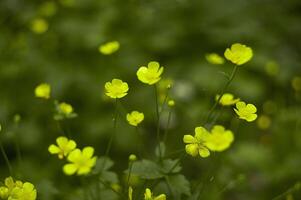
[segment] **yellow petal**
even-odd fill
[[[61,149],[55,145],[53,145],[53,144],[49,146],[48,151],[52,154],[57,154],[61,152]]]
[[[207,148],[203,147],[201,148],[199,148],[199,155],[204,158],[208,157],[210,154],[210,152]]]
[[[73,175],[77,170],[77,166],[74,164],[66,164],[65,166],[64,164],[63,170],[66,175]]]
[[[198,154],[198,145],[196,144],[189,144],[185,146],[185,149],[188,155],[189,154],[192,156],[197,156]]]

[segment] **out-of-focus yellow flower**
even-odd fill
[[[235,104],[241,100],[239,98],[235,99],[234,100],[234,95],[229,93],[224,93],[226,94],[223,94],[219,101],[219,105],[220,104],[224,106],[230,106]],[[220,95],[216,95],[216,102],[219,99]]]
[[[1,186],[0,189],[0,199],[7,199],[9,194],[9,191],[7,187]]]
[[[59,159],[63,159],[65,157],[76,148],[77,145],[75,141],[73,140],[68,140],[68,138],[61,136],[62,137],[58,137],[56,140],[57,145],[52,144],[52,145],[49,146],[48,151],[52,154],[58,154]]]
[[[133,162],[137,160],[137,156],[134,154],[130,154],[129,159],[130,162]]]
[[[265,70],[268,75],[272,76],[276,76],[279,72],[279,66],[277,62],[273,61],[270,61],[266,63],[265,66]]]
[[[10,200],[35,200],[37,197],[37,192],[33,184],[29,183],[30,182],[25,182],[21,187],[17,187],[13,188],[13,189],[9,198],[7,199]]]
[[[257,117],[256,111],[257,113],[257,108],[252,104],[246,104],[245,102],[239,101],[241,102],[236,103],[236,110],[234,107],[234,110],[241,120],[242,119],[243,119],[249,122],[250,122],[254,121]]]
[[[224,64],[225,61],[224,58],[219,55],[215,53],[209,53],[211,54],[206,54],[205,57],[207,61],[211,64],[219,65]]]
[[[292,86],[295,91],[301,91],[301,77],[296,76],[296,77],[293,78],[291,82]]]
[[[164,67],[160,66],[160,65],[158,62],[152,61],[148,63],[148,67],[142,66],[139,68],[136,74],[137,74],[138,79],[142,82],[146,84],[152,85],[158,82],[161,78],[161,74],[163,73]]]
[[[128,192],[128,199],[131,200],[132,200],[133,192],[133,188],[131,187],[129,187]]]
[[[230,146],[234,139],[234,135],[233,135],[232,131],[228,130],[224,130],[226,129],[222,126],[220,125],[216,125],[212,128],[211,133],[208,137],[206,144],[207,147],[211,150],[220,152],[225,150],[230,147]]]
[[[137,111],[132,111],[132,112],[127,114],[126,118],[129,124],[133,126],[138,126],[138,124],[140,124],[144,119],[144,114]]]
[[[56,11],[57,11],[57,7],[55,2],[50,1],[46,1],[48,2],[45,2],[40,6],[39,11],[40,15],[47,16],[45,17],[50,17],[54,15],[55,15]]]
[[[206,145],[208,137],[210,136],[208,132],[205,128],[201,127],[196,127],[195,130],[195,136],[189,135],[184,135],[183,140],[183,142],[187,144],[185,147],[186,152],[190,155],[192,156],[196,156],[199,155],[204,158],[209,156],[210,155],[210,151],[208,149]]]
[[[233,63],[237,65],[241,65],[249,61],[253,56],[253,52],[251,48],[245,45],[238,43],[236,43],[232,45],[231,48],[227,48],[224,54],[225,58]]]
[[[269,128],[271,124],[271,120],[270,117],[269,117],[266,115],[262,115],[258,117],[257,124],[258,128],[263,129],[261,130],[265,130]]]
[[[61,112],[62,113],[66,115],[68,115],[72,113],[73,112],[73,108],[70,104],[63,102],[59,104],[59,109]]]
[[[48,26],[49,26],[47,21],[45,19],[41,18],[36,18],[38,19],[34,19],[31,24],[31,29],[34,33],[38,34],[42,34],[46,32],[48,30]]]
[[[50,85],[46,83],[41,83],[43,84],[39,84],[35,89],[35,96],[39,98],[49,99],[50,97],[51,90],[51,86]]]
[[[80,149],[76,149],[71,152],[68,156],[67,158],[70,163],[71,161],[71,163],[64,165],[63,170],[66,175],[72,175],[76,173],[78,174],[76,175],[84,175],[88,174],[95,165],[96,163],[96,159],[95,155],[93,158],[94,150],[94,148],[92,147],[86,147],[81,151]]]
[[[172,107],[175,106],[175,101],[173,100],[168,100],[168,106]]]
[[[153,195],[150,189],[148,188],[146,188],[144,195],[144,200],[166,200],[166,196],[165,194],[161,194],[157,196],[153,196]]]
[[[129,88],[127,83],[122,81],[123,80],[118,79],[114,79],[110,82],[106,82],[105,87],[107,97],[108,96],[115,99],[117,98],[121,98],[127,95],[128,93]]]
[[[110,41],[112,42],[108,42],[99,46],[99,52],[105,55],[109,55],[117,51],[120,47],[120,43],[117,41]]]

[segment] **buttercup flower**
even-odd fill
[[[73,108],[70,104],[63,102],[59,104],[59,109],[61,112],[62,113],[66,115],[68,115],[72,113],[73,112]]]
[[[115,99],[117,98],[121,98],[127,95],[129,93],[127,93],[129,89],[128,84],[119,79],[114,79],[110,82],[106,82],[105,87],[107,97],[108,96]]]
[[[7,187],[5,187],[1,186],[0,189],[0,199],[7,199],[9,194],[9,191]]]
[[[28,182],[25,182],[21,187],[17,187],[13,188],[13,189],[9,198],[7,199],[10,200],[35,200],[37,196],[37,192],[35,188],[34,189],[34,185]]]
[[[169,100],[168,102],[168,106],[172,107],[175,106],[175,101],[173,100]]]
[[[211,64],[219,65],[224,64],[225,61],[224,58],[219,55],[215,53],[209,53],[211,54],[206,54],[206,55],[205,57],[207,61]]]
[[[81,151],[80,149],[76,149],[69,154],[67,158],[70,163],[71,161],[71,163],[64,165],[63,170],[66,175],[72,175],[76,173],[78,174],[76,175],[84,175],[88,174],[95,165],[96,163],[96,159],[95,155],[93,158],[94,150],[94,148],[92,147],[86,147]]]
[[[39,85],[35,88],[35,96],[39,98],[49,99],[50,97],[51,90],[51,86],[50,85],[46,83],[43,83]]]
[[[241,120],[242,119],[243,119],[249,122],[254,121],[257,117],[257,113],[256,115],[257,110],[255,106],[256,105],[250,104],[246,104],[245,102],[239,101],[241,102],[236,103],[236,110],[234,107],[234,110]]]
[[[236,43],[232,45],[231,48],[227,48],[225,52],[224,53],[225,58],[233,63],[237,65],[241,65],[247,62],[252,58],[253,54],[252,49],[249,47],[245,45],[238,43]]]
[[[69,140],[65,137],[58,137],[56,140],[57,145],[52,144],[52,145],[49,146],[48,151],[52,154],[58,154],[59,159],[63,159],[65,157],[76,148],[76,142],[72,140]]]
[[[230,146],[234,139],[234,136],[232,132],[233,131],[227,130],[226,131],[224,127],[219,125],[215,125],[212,129],[210,134],[207,140],[206,146],[212,151],[216,151],[220,152],[225,150],[230,147]]]
[[[130,154],[129,159],[130,162],[133,162],[137,160],[137,156],[134,154]]]
[[[140,124],[144,119],[144,114],[137,111],[132,111],[132,112],[127,114],[126,118],[129,124],[133,126],[138,126],[138,124]]]
[[[163,73],[164,67],[160,67],[160,65],[158,62],[152,61],[148,63],[148,67],[143,66],[139,68],[136,74],[137,74],[138,79],[142,82],[146,84],[152,85],[158,82],[161,78],[161,74]]]
[[[235,104],[241,100],[239,98],[235,99],[234,100],[234,95],[229,93],[224,93],[226,94],[222,94],[224,95],[220,98],[219,103],[220,104],[224,106],[230,106]],[[220,95],[216,95],[216,102],[219,99]]]
[[[99,47],[99,52],[105,55],[109,55],[117,51],[120,47],[120,43],[117,41],[110,41],[112,42],[108,42],[104,44]]]
[[[36,18],[38,19],[34,19],[31,24],[31,29],[34,33],[39,34],[45,33],[48,29],[48,24],[46,20],[42,18]]]
[[[166,196],[165,194],[161,194],[157,196],[153,196],[153,195],[150,189],[148,188],[146,188],[144,195],[144,200],[166,200]]]
[[[206,145],[209,136],[210,136],[208,132],[205,128],[201,127],[196,127],[195,130],[195,136],[189,135],[184,135],[183,140],[183,142],[187,144],[185,147],[186,152],[192,156],[197,156],[198,154],[202,157],[207,157],[210,155],[210,151],[208,149]]]

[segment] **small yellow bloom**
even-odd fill
[[[253,53],[251,48],[245,45],[238,43],[236,43],[232,45],[231,48],[227,48],[224,54],[225,58],[233,63],[237,65],[241,65],[247,62],[253,57]]]
[[[52,145],[49,146],[48,151],[52,154],[58,154],[59,159],[63,159],[65,157],[77,147],[76,142],[73,140],[69,140],[65,137],[58,137],[56,140],[57,145],[52,144]]]
[[[31,28],[32,31],[37,34],[41,34],[45,33],[48,29],[48,24],[46,20],[42,18],[39,18],[35,19],[32,21]]]
[[[219,104],[223,105],[224,106],[230,106],[235,104],[241,100],[239,98],[235,99],[234,100],[234,95],[229,93],[225,93],[220,99]],[[216,95],[216,102],[219,99],[220,95]]]
[[[205,128],[201,127],[196,127],[195,130],[195,136],[189,135],[184,135],[183,140],[183,142],[187,144],[185,147],[186,152],[192,156],[196,156],[199,155],[204,158],[209,156],[210,155],[210,151],[208,149],[206,145],[209,136],[210,136],[208,132]]]
[[[72,113],[73,112],[73,108],[70,104],[63,102],[59,104],[59,108],[60,112],[66,115],[68,115]]]
[[[108,96],[115,99],[117,98],[121,98],[127,95],[128,93],[129,88],[127,83],[122,81],[123,80],[118,79],[114,79],[110,82],[106,82],[105,87],[107,97]]]
[[[233,131],[227,130],[226,131],[224,127],[219,125],[215,125],[212,129],[207,141],[206,146],[212,151],[216,151],[220,152],[225,150],[230,147],[230,146],[234,139],[234,136],[232,132]]]
[[[258,117],[257,124],[258,128],[263,129],[261,130],[265,130],[269,128],[271,124],[271,120],[270,117],[269,117],[266,115],[262,115]]]
[[[161,78],[161,74],[163,73],[164,67],[160,67],[160,65],[158,62],[152,61],[148,63],[148,67],[143,66],[139,68],[136,74],[137,74],[138,79],[142,82],[146,84],[152,85],[158,82]]]
[[[234,110],[241,120],[242,119],[243,119],[249,122],[250,122],[254,121],[257,117],[256,111],[257,113],[257,108],[252,104],[246,104],[245,102],[239,101],[241,102],[236,103],[236,110],[234,107]]]
[[[66,175],[72,175],[76,173],[78,174],[76,175],[84,175],[88,174],[95,165],[96,163],[96,159],[95,155],[93,158],[94,150],[94,148],[92,147],[86,147],[81,151],[80,149],[76,149],[71,152],[68,156],[67,158],[70,163],[71,161],[71,163],[64,165],[63,170]]]
[[[117,51],[120,47],[120,43],[117,41],[111,41],[99,46],[99,52],[105,55],[109,55]]]
[[[41,83],[43,84],[39,84],[35,89],[35,96],[39,98],[49,99],[50,97],[51,90],[51,86],[50,85],[46,83]]]
[[[161,194],[157,196],[153,196],[153,195],[150,189],[148,188],[146,188],[144,195],[144,200],[166,200],[166,196],[165,194]]]
[[[129,159],[130,162],[133,162],[137,160],[137,156],[134,154],[130,154]]]
[[[175,106],[175,101],[173,100],[169,100],[168,102],[168,106],[172,107]]]
[[[33,184],[29,183],[30,182],[25,182],[21,187],[17,187],[13,188],[13,189],[9,198],[7,199],[12,200],[35,200],[37,197],[37,192]]]
[[[129,124],[133,126],[138,126],[138,124],[140,124],[144,119],[144,114],[137,111],[132,111],[132,112],[127,114],[126,118]]]
[[[206,54],[206,55],[205,57],[207,61],[211,64],[219,65],[224,64],[225,61],[224,58],[219,55],[215,53],[209,53],[211,54]]]
[[[7,187],[5,187],[1,186],[0,189],[0,199],[7,199],[9,195],[9,191]]]

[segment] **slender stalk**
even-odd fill
[[[99,177],[99,181],[106,187],[111,190],[118,195],[118,196],[124,198],[122,199],[127,199],[127,197],[121,193],[117,191],[113,188],[106,182],[102,179],[100,178]]]
[[[157,122],[157,137],[159,152],[159,159],[161,162],[162,158],[162,152],[160,142],[161,142],[160,135],[160,115],[159,110],[158,95],[157,87],[158,86],[154,85],[155,97],[156,108]]]
[[[129,184],[131,176],[132,170],[132,169],[134,162],[132,161],[130,161],[129,166],[129,171],[127,179],[127,187],[131,186]]]
[[[5,161],[9,171],[10,175],[13,175],[13,170],[7,155],[4,149],[1,140],[0,142],[0,149]]]
[[[163,141],[164,143],[167,139],[169,128],[171,117],[172,113],[170,109],[169,111],[168,115],[168,119],[165,131],[163,137]]]
[[[301,183],[299,182],[296,183],[296,184],[283,193],[279,195],[272,199],[273,200],[279,200],[283,199],[289,194],[291,194],[295,192],[300,190],[301,188]]]

